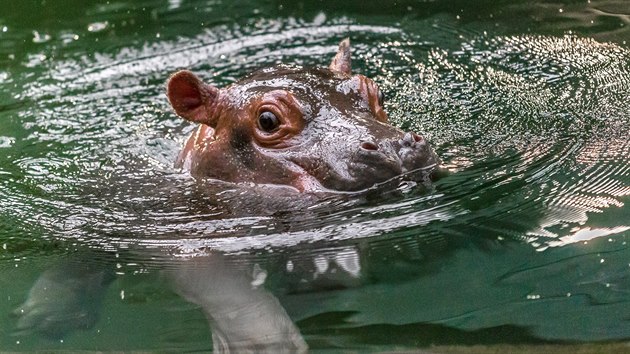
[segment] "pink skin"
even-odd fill
[[[176,166],[189,171],[193,176],[215,178],[226,182],[266,184],[290,186],[301,192],[334,191],[354,191],[364,189],[409,171],[435,166],[439,161],[428,145],[418,134],[407,134],[388,124],[388,118],[383,108],[379,89],[373,81],[363,75],[351,75],[349,40],[340,42],[339,50],[329,67],[308,69],[284,66],[263,69],[225,88],[220,89],[204,83],[189,71],[178,71],[168,81],[168,98],[177,114],[186,119],[200,124],[188,139],[179,155]],[[270,115],[274,117],[272,129],[264,123]]]

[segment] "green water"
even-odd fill
[[[389,5],[382,1],[93,1],[0,1],[0,190],[0,351],[87,350],[209,351],[213,348],[211,328],[199,305],[185,296],[189,284],[206,284],[215,308],[245,308],[245,315],[266,311],[296,327],[311,350],[383,350],[429,348],[434,345],[505,345],[628,341],[630,337],[630,208],[630,3],[623,0],[559,1],[398,1]],[[290,222],[266,217],[215,218],[218,211],[193,192],[201,187],[171,166],[192,125],[173,115],[164,93],[164,82],[176,69],[189,68],[214,85],[226,85],[252,70],[281,62],[305,65],[327,65],[341,38],[352,39],[354,70],[374,78],[387,96],[386,108],[394,125],[423,133],[452,173],[425,192],[403,189],[403,196],[383,197],[372,203],[332,202]],[[44,336],[36,330],[48,323],[60,330],[82,321],[86,315],[69,301],[75,271],[59,272],[60,285],[49,292],[54,311],[31,313],[31,326],[10,313],[21,305],[41,274],[62,264],[78,269],[106,270],[113,280],[82,303],[99,317],[60,336]],[[232,326],[243,333],[263,330],[269,317]]]

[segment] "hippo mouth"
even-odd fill
[[[355,153],[353,157],[348,161],[347,166],[348,173],[352,178],[355,189],[363,189],[368,188],[377,183],[382,182],[403,174],[406,170],[397,154],[388,154],[378,151],[361,149]]]

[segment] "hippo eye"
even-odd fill
[[[277,118],[275,114],[269,111],[264,111],[259,115],[258,122],[259,127],[264,131],[269,133],[273,131],[279,127],[280,123],[279,119]]]
[[[385,97],[384,93],[379,89],[377,95],[378,102],[380,106],[382,106],[384,105]]]

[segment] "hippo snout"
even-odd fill
[[[438,164],[439,160],[437,156],[433,150],[422,136],[412,132],[406,132],[402,138],[398,140],[399,147],[397,154],[400,159],[403,173],[421,168],[432,167]]]
[[[360,149],[365,156],[379,156],[383,159],[389,161],[394,161],[401,166],[403,172],[423,167],[427,167],[438,162],[437,157],[426,141],[421,135],[411,132],[405,132],[402,138],[396,138],[386,139],[377,143],[371,140],[363,140],[360,144]]]
[[[356,178],[360,176],[366,179],[383,181],[414,170],[432,167],[438,163],[438,159],[434,152],[426,141],[422,136],[412,132],[407,132],[401,137],[397,137],[381,140],[377,142],[370,139],[365,139],[360,142],[358,151],[354,159],[352,175]]]

